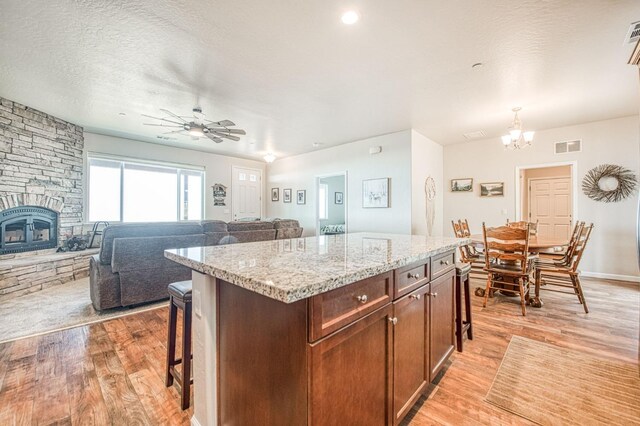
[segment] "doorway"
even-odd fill
[[[347,172],[328,175],[316,176],[316,195],[317,199],[316,224],[316,235],[332,235],[343,234],[347,232]]]
[[[569,239],[573,225],[573,219],[576,213],[577,201],[577,183],[574,163],[520,167],[517,171],[519,182],[516,198],[516,219],[538,223],[537,231],[539,236],[547,238],[562,239]]]
[[[232,208],[233,220],[250,218],[261,219],[262,203],[262,171],[258,169],[245,168],[234,166],[232,168]]]

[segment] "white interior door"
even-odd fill
[[[244,218],[261,218],[262,171],[258,169],[243,168],[234,166],[232,169],[232,205],[233,219],[236,220]]]
[[[530,221],[534,222],[538,221],[538,235],[544,237],[563,239],[569,239],[572,226],[572,189],[570,177],[560,177],[562,178],[530,179],[529,184],[529,201]]]

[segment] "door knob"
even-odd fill
[[[368,299],[368,297],[365,293],[365,295],[360,295],[355,298],[359,301],[359,302],[363,304],[367,303]]]
[[[420,279],[418,278],[420,278],[420,274],[416,273],[415,274],[409,273],[408,274],[408,278]]]
[[[435,298],[436,296],[437,298],[438,293],[436,292],[434,293],[429,293],[429,296],[431,296]]]
[[[410,298],[412,299],[419,300],[421,299],[421,295],[419,294],[414,294],[416,295],[411,295]]]
[[[389,321],[392,325],[396,325],[398,321],[397,317],[391,317],[388,319]]]

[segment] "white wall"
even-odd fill
[[[428,176],[432,177],[436,184],[435,215],[434,225],[432,235],[437,236],[443,234],[443,214],[444,196],[443,173],[443,146],[436,143],[417,132],[412,130],[411,153],[412,187],[412,234],[427,235],[425,181]]]
[[[411,232],[411,130],[400,132],[384,135],[278,160],[267,167],[267,192],[273,187],[292,189],[292,203],[283,203],[281,196],[278,202],[267,201],[267,215],[271,217],[292,218],[299,220],[304,228],[304,236],[315,235],[316,209],[315,176],[347,171],[347,187],[344,194],[347,210],[348,232],[375,231],[407,234]],[[390,208],[362,208],[362,181],[367,179],[391,177],[390,192]],[[303,205],[296,205],[296,190],[307,190],[307,204]],[[371,146],[382,146],[381,154],[370,155],[368,151]]]
[[[231,199],[232,165],[258,169],[262,171],[264,182],[265,170],[265,163],[261,162],[179,148],[115,137],[85,132],[84,136],[85,140],[85,167],[87,152],[108,154],[141,159],[200,166],[205,168],[205,218],[232,221]],[[216,182],[227,186],[226,206],[214,206],[212,187]],[[263,217],[265,210],[265,197],[263,193]],[[85,180],[85,194],[87,194],[87,185]]]
[[[328,216],[326,220],[321,220],[321,226],[325,224],[345,224],[345,204],[335,204],[335,192],[342,192],[344,197],[345,187],[345,176],[341,175],[335,176],[327,177],[320,179],[320,183],[326,184],[328,188],[328,206],[327,210]]]
[[[602,163],[618,164],[638,173],[640,160],[640,142],[639,117],[634,116],[540,131],[537,132],[532,147],[517,151],[504,150],[498,138],[448,146],[444,147],[444,174],[445,182],[444,205],[444,226],[446,235],[452,235],[450,220],[468,218],[472,232],[479,232],[483,221],[490,225],[497,225],[515,219],[515,167],[567,161],[577,161],[577,175],[580,182],[588,170]],[[579,190],[576,219],[594,223],[595,227],[581,266],[582,271],[603,274],[623,275],[626,279],[638,277],[635,236],[636,224],[637,194],[619,203],[604,203],[592,201]],[[505,181],[505,197],[479,198],[479,182]],[[582,138],[582,152],[556,155],[554,151],[554,142]],[[474,179],[474,193],[451,193],[449,179],[470,177]]]

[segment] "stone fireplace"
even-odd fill
[[[36,250],[40,250],[57,247],[58,235],[57,223],[58,221],[58,213],[52,210],[36,206],[25,206],[21,207],[11,208],[0,212],[0,255],[4,254],[17,253]]]

